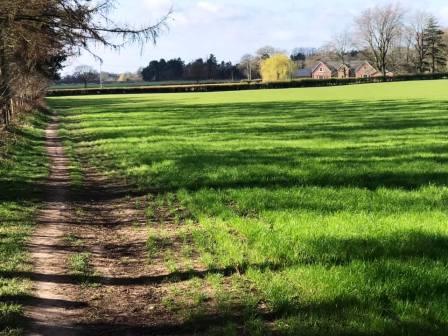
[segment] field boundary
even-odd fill
[[[81,89],[53,89],[47,91],[47,97],[70,96],[97,95],[120,94],[169,93],[206,92],[232,91],[270,89],[302,88],[313,87],[322,87],[348,85],[376,83],[408,81],[427,80],[435,80],[448,79],[448,73],[402,75],[393,77],[361,78],[356,78],[340,79],[336,78],[319,80],[320,79],[302,79],[289,81],[269,82],[262,83],[258,82],[224,83],[184,85],[147,86],[139,87],[108,88],[98,89],[93,88]]]

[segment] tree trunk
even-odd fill
[[[2,124],[3,122],[4,126],[8,126],[9,124],[9,116],[7,111],[5,107],[3,105],[2,107]]]
[[[7,55],[7,46],[8,36],[7,27],[2,27],[1,33],[2,43],[0,50],[0,67],[1,77],[0,88],[1,96],[0,98],[4,125],[8,126],[11,120],[11,101],[10,78],[10,67],[9,61]]]
[[[436,71],[436,60],[435,53],[433,53],[432,60],[432,73],[435,73]]]

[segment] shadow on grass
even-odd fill
[[[384,321],[381,326],[372,325],[371,328],[363,324],[362,317],[365,312],[372,312],[371,305],[379,302],[363,303],[353,298],[337,299],[309,305],[296,306],[296,311],[287,315],[281,315],[274,313],[243,313],[246,307],[238,305],[229,305],[222,308],[230,313],[202,314],[196,315],[181,323],[172,323],[161,321],[153,325],[126,324],[114,323],[83,323],[71,327],[51,326],[42,326],[45,335],[55,335],[59,333],[74,332],[80,332],[84,335],[205,335],[270,335],[274,336],[279,335],[351,335],[356,336],[393,335],[413,336],[430,335],[445,335],[448,331],[448,326],[446,322],[433,319],[425,321],[417,319],[401,320],[394,314],[391,303],[384,304],[388,298],[383,299],[383,306],[375,308],[375,314]],[[279,317],[286,322],[277,327],[271,327]]]
[[[370,261],[378,259],[388,259],[405,260],[415,258],[423,258],[429,260],[448,262],[448,237],[434,234],[428,234],[420,232],[396,232],[394,235],[377,238],[346,238],[322,237],[307,243],[307,249],[309,254],[316,257],[309,260],[311,262],[323,263],[331,265],[337,265],[349,263],[356,260],[366,261]]]
[[[250,138],[256,140],[316,139],[351,140],[351,145],[338,149],[314,148],[310,149],[287,146],[239,150],[212,150],[198,147],[191,150],[185,150],[188,144],[176,150],[168,148],[158,153],[142,153],[132,146],[123,152],[114,152],[115,159],[100,161],[107,167],[117,168],[117,157],[130,155],[129,165],[153,164],[165,160],[173,160],[174,166],[136,181],[142,189],[158,192],[176,191],[180,188],[195,190],[206,188],[288,187],[297,185],[342,187],[349,186],[373,189],[381,187],[411,189],[430,184],[445,186],[448,180],[448,172],[439,167],[433,170],[426,169],[435,159],[442,163],[446,152],[443,144],[426,144],[382,146],[380,136],[385,135],[386,139],[399,136],[442,136],[448,123],[447,109],[443,102],[319,102],[201,105],[180,106],[166,102],[144,103],[136,101],[134,106],[123,108],[121,99],[109,98],[95,101],[98,112],[87,111],[87,116],[91,122],[128,122],[130,127],[123,131],[110,129],[100,130],[68,121],[64,122],[67,128],[83,130],[84,134],[75,140],[91,142],[116,140],[126,143],[128,138],[143,136],[148,133],[132,120],[132,113],[148,107],[148,123],[156,122],[155,116],[167,123],[151,129],[155,136],[185,136],[185,130],[190,130],[193,135],[199,137],[212,133],[225,138],[208,140],[224,143],[230,139]],[[156,285],[167,283],[177,283],[197,278],[204,279],[210,275],[230,276],[236,273],[243,274],[250,270],[280,272],[290,267],[322,265],[330,269],[361,261],[367,265],[360,277],[378,284],[389,283],[391,290],[377,294],[363,300],[355,296],[347,295],[309,304],[290,299],[267,313],[253,308],[249,315],[243,315],[241,305],[227,305],[222,312],[198,315],[180,324],[166,324],[162,320],[153,326],[113,324],[87,324],[68,329],[57,326],[48,326],[47,335],[72,331],[78,327],[85,334],[94,329],[94,334],[121,335],[140,335],[147,334],[168,335],[215,334],[232,335],[225,330],[234,324],[234,335],[250,334],[247,326],[251,319],[260,319],[264,324],[282,320],[287,322],[263,334],[302,335],[447,335],[448,324],[441,319],[426,313],[425,305],[444,298],[448,292],[448,282],[419,272],[409,261],[416,262],[421,268],[426,261],[429,271],[433,264],[447,265],[448,255],[448,238],[417,232],[408,232],[400,235],[375,238],[326,238],[305,242],[308,247],[307,255],[298,260],[239,265],[203,271],[177,272],[155,277],[150,276],[135,278],[89,277],[90,282],[114,286]],[[18,178],[11,173],[0,178],[0,190],[7,190],[2,199],[27,198],[31,190],[39,189],[33,175]],[[80,280],[71,276],[13,272],[0,272],[0,278],[26,278],[36,281],[59,283],[76,283]],[[401,320],[393,304],[401,300],[422,310],[420,314]],[[231,180],[228,175],[209,179],[205,173],[234,168],[244,173]],[[93,102],[87,99],[76,99],[72,103],[65,101],[54,107],[65,108],[87,106]],[[354,139],[363,137],[378,141],[379,145],[375,148],[355,143]],[[297,175],[287,172],[293,166],[315,170],[309,175]],[[46,301],[39,304],[55,307],[84,304],[70,302]],[[27,154],[27,148],[19,162],[36,162],[37,154]],[[25,304],[29,298],[17,297],[4,297],[8,302]],[[419,163],[413,171],[402,165]],[[95,151],[95,144],[91,144],[83,150]],[[377,329],[371,326],[380,319],[382,325]],[[103,117],[111,111],[117,111],[113,117]],[[162,128],[173,125],[179,128],[168,130]],[[113,197],[119,197],[129,191],[121,191]],[[324,120],[319,120],[318,112],[324,114]],[[90,197],[102,197],[100,192]],[[37,137],[29,141],[40,141]],[[252,171],[251,166],[259,166]]]
[[[447,102],[441,101],[322,101],[211,104],[206,105],[171,102],[160,99],[152,101],[137,97],[110,97],[93,101],[85,98],[53,102],[55,108],[79,107],[77,111],[64,110],[63,126],[69,134],[74,135],[81,151],[101,166],[130,175],[130,179],[141,189],[156,192],[176,191],[181,188],[196,190],[204,188],[268,188],[300,186],[360,187],[374,190],[380,187],[414,189],[431,184],[446,187],[448,179],[448,170],[444,167],[448,159],[448,152],[444,136],[448,130]],[[122,171],[128,167],[150,167],[141,173]],[[341,143],[340,147],[329,147],[328,142]],[[161,162],[168,162],[166,167],[156,168]],[[107,146],[107,154],[98,145]],[[225,172],[229,170],[235,171],[231,177]],[[325,146],[315,145],[323,141]]]
[[[120,286],[169,283],[181,282],[195,278],[203,278],[215,274],[227,277],[237,273],[242,275],[249,269],[255,269],[263,271],[278,271],[292,266],[320,264],[330,267],[347,265],[355,261],[370,262],[380,260],[393,260],[397,261],[416,260],[420,259],[437,262],[448,262],[448,237],[420,232],[398,232],[393,235],[375,238],[349,238],[321,237],[315,240],[306,240],[299,243],[306,248],[306,255],[302,254],[297,260],[284,260],[273,262],[268,261],[257,264],[246,263],[237,265],[229,265],[223,268],[213,268],[202,271],[192,270],[183,272],[179,271],[164,275],[156,276],[144,276],[136,278],[118,277],[120,278],[95,276],[90,277],[91,281],[100,284],[116,285]],[[78,281],[70,275],[46,275],[29,272],[10,272],[0,271],[0,276],[4,278],[26,278],[38,282],[50,282],[64,284],[76,283]],[[109,249],[114,250],[123,246],[114,246],[110,245]],[[59,247],[55,248],[67,249],[67,247]]]
[[[157,285],[168,283],[179,283],[196,278],[205,279],[212,274],[226,277],[252,270],[264,272],[281,272],[291,267],[315,265],[322,265],[329,268],[342,267],[356,261],[364,262],[366,266],[360,271],[359,278],[369,279],[370,285],[374,286],[387,284],[387,288],[366,296],[339,295],[330,300],[307,303],[297,301],[295,297],[274,305],[272,310],[260,310],[258,306],[249,307],[236,303],[223,307],[216,313],[202,313],[194,315],[183,324],[164,324],[163,320],[153,326],[109,324],[78,325],[84,332],[94,328],[95,332],[103,331],[109,335],[117,335],[121,333],[136,334],[179,335],[195,333],[224,335],[228,327],[232,324],[238,335],[252,335],[246,331],[254,319],[267,328],[264,334],[285,335],[307,334],[314,335],[419,335],[425,334],[442,335],[448,333],[448,324],[430,313],[425,307],[435,301],[442,303],[448,292],[448,279],[431,274],[431,267],[435,265],[448,264],[448,238],[417,232],[410,232],[376,239],[348,239],[326,238],[309,242],[311,259],[291,261],[287,264],[268,263],[258,264],[235,265],[220,269],[210,269],[203,271],[176,272],[160,276],[147,276],[135,278],[89,277],[89,283],[118,286]],[[28,278],[34,281],[61,283],[78,283],[79,279],[66,275],[44,275],[32,273],[0,272],[1,278]],[[398,302],[403,302],[421,312],[411,319],[401,319],[397,309]],[[84,306],[82,302],[65,302],[42,300],[34,303],[54,307],[67,307],[78,308]],[[3,297],[2,300],[26,305],[30,297]],[[275,321],[286,321],[283,325],[284,330],[266,327]],[[381,326],[375,325],[375,321],[381,321]],[[59,326],[53,326],[54,330],[58,330]]]
[[[40,199],[42,190],[42,181],[46,179],[48,166],[44,150],[45,138],[43,130],[48,119],[48,115],[43,110],[34,114],[31,127],[15,127],[6,135],[7,141],[3,146],[0,146],[0,201],[20,201],[18,202]]]

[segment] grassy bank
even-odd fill
[[[30,290],[30,282],[23,277],[23,272],[30,271],[30,262],[27,257],[24,245],[33,227],[36,209],[39,204],[40,183],[45,180],[48,173],[48,168],[44,154],[44,128],[46,123],[44,115],[37,114],[25,120],[23,125],[14,130],[14,135],[1,134],[0,157],[0,335],[12,335],[19,334],[23,324],[23,316],[22,305]]]
[[[72,138],[76,152],[110,175],[123,176],[143,190],[174,194],[192,214],[194,242],[212,273],[222,277],[232,270],[252,289],[238,294],[240,302],[233,302],[222,309],[226,316],[237,315],[242,305],[251,301],[245,323],[257,327],[246,329],[253,333],[265,334],[271,331],[286,335],[308,334],[321,335],[445,335],[448,331],[448,230],[447,226],[448,126],[448,81],[426,81],[343,87],[190,94],[143,95],[51,98],[49,103],[63,114],[64,133]],[[220,333],[237,333],[230,325]]]

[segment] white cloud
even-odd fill
[[[172,0],[145,0],[144,3],[145,7],[150,10],[156,10],[154,11],[163,10],[169,8],[173,6],[173,4]]]
[[[290,30],[274,30],[269,33],[269,37],[273,40],[276,40],[280,42],[289,42],[295,38],[295,34],[294,31]]]
[[[211,13],[217,13],[221,10],[220,6],[211,3],[206,1],[201,1],[197,3],[197,7],[201,10]]]
[[[246,16],[247,14],[243,7],[238,5],[232,6],[214,3],[207,1],[198,1],[188,6],[180,7],[176,7],[176,2],[175,4],[173,18],[177,25],[187,25],[191,27],[201,27],[202,30],[206,25],[217,26],[219,21],[222,24],[226,23],[230,23]]]
[[[174,6],[173,1],[171,0],[144,0],[144,6],[145,12],[143,16],[149,17],[151,19],[159,18],[167,14],[169,10],[173,8]]]
[[[441,19],[441,23],[445,25],[448,25],[448,6],[445,7],[440,10],[439,15]]]
[[[188,24],[189,21],[187,16],[183,13],[179,12],[174,12],[171,17],[172,19],[171,27],[172,26],[184,25]]]

